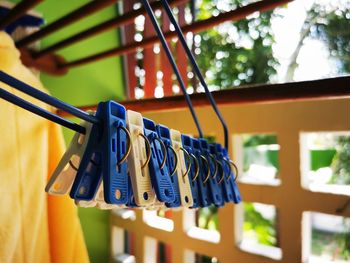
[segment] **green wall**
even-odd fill
[[[94,104],[100,101],[111,99],[118,100],[124,98],[124,88],[121,70],[122,60],[119,58],[110,58],[105,60],[74,68],[71,69],[67,75],[60,77],[50,76],[43,74],[42,79],[52,94],[74,105],[78,106]],[[61,50],[57,53],[63,56],[70,61],[103,51],[117,46],[119,42],[117,30],[111,30],[104,33]],[[112,17],[116,16],[116,7],[112,6],[103,10],[55,33],[44,39],[41,44],[45,47],[84,29],[89,28],[99,22],[104,21]],[[58,1],[52,0],[48,0],[39,5],[37,10],[43,14],[47,23],[53,21],[72,10],[77,8],[89,1],[83,0],[62,0]]]
[[[71,69],[67,75],[59,77],[42,74],[41,79],[52,95],[76,106],[88,105],[95,104],[101,101],[113,99],[120,100],[124,98],[124,84],[122,72],[122,62],[121,58],[110,58],[105,60]],[[108,262],[109,258],[109,212],[100,210],[93,208],[84,209],[80,208],[79,213],[91,262]],[[119,34],[117,30],[111,30],[102,34],[59,51],[58,54],[62,55],[69,61],[102,51],[117,46],[119,42]],[[116,6],[112,6],[103,10],[55,33],[49,36],[42,41],[42,46],[47,46],[57,41],[98,23],[106,20],[117,15]],[[47,23],[51,22],[72,10],[78,8],[83,4],[89,2],[85,0],[48,0],[37,6],[36,11],[40,12],[44,17]],[[64,129],[64,132],[67,142],[70,140],[72,133]]]

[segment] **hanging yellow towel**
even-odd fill
[[[49,196],[44,191],[47,180],[64,152],[64,143],[61,132],[60,127],[33,114],[0,99],[0,263],[13,262],[17,263],[26,262],[60,262],[64,263],[75,262],[89,262],[88,257],[76,208],[70,198]],[[21,64],[19,53],[16,49],[12,40],[6,33],[0,31],[0,69],[9,74],[39,89],[44,90],[41,84],[31,72]],[[46,109],[51,110],[47,105],[37,101],[11,88],[0,82],[0,86],[13,93]]]

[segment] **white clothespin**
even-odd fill
[[[78,170],[80,163],[80,161],[85,151],[89,138],[92,126],[92,124],[87,122],[83,121],[80,125],[86,128],[86,134],[76,133],[73,138],[69,146],[52,175],[45,189],[46,192],[53,195],[63,195],[67,193],[71,188]]]
[[[189,157],[190,157],[186,151],[182,146],[181,134],[178,130],[170,129],[170,133],[172,145],[173,147],[177,153],[178,160],[177,173],[178,182],[180,195],[181,197],[181,205],[184,207],[190,207],[193,205],[193,201],[191,188],[189,179],[188,174],[190,167],[186,167],[186,164],[184,154],[187,154],[188,159],[189,158],[188,162],[190,165],[191,161]]]
[[[75,200],[75,204],[80,207],[88,208],[89,207],[96,207],[102,210],[105,210],[117,208],[120,206],[113,204],[109,204],[105,202],[104,198],[103,181],[101,181],[97,192],[93,200],[89,201],[79,200]]]
[[[141,114],[135,111],[127,110],[127,128],[129,129],[131,136],[132,147],[128,158],[129,174],[131,177],[132,186],[135,202],[139,206],[149,206],[154,203],[155,199],[155,195],[153,190],[149,173],[148,162],[150,155],[150,147],[149,142],[147,138],[144,134],[143,119]]]

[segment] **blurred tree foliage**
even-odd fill
[[[244,232],[248,232],[253,231],[257,239],[258,243],[271,246],[275,246],[279,244],[277,244],[277,235],[276,230],[275,221],[264,218],[262,214],[255,209],[254,204],[250,203],[244,203]]]
[[[350,23],[350,2],[346,0],[325,1],[315,0],[309,9],[300,33],[300,37],[299,42],[294,52],[291,57],[286,76],[284,81],[292,81],[295,71],[298,66],[297,59],[305,39],[310,38],[319,40],[326,44],[329,51],[329,56],[337,62],[337,67],[336,69],[339,74],[350,72],[350,35],[349,31]]]
[[[255,147],[261,145],[265,145],[278,144],[277,140],[277,136],[273,135],[247,135],[243,137],[244,141],[244,147]]]
[[[272,48],[274,41],[274,35],[270,25],[272,20],[277,14],[271,11],[263,13],[255,13],[244,19],[237,22],[228,22],[198,34],[195,38],[195,50],[198,62],[205,75],[209,85],[218,89],[224,89],[251,83],[264,83],[269,82],[270,78],[275,75],[278,62],[274,57]],[[306,38],[311,38],[323,41],[329,50],[330,57],[337,61],[337,70],[340,74],[350,72],[350,2],[346,0],[325,1],[315,0],[313,4],[310,6],[300,33],[300,40],[291,57],[286,76],[284,81],[292,81],[295,71],[298,66],[297,59]],[[197,0],[198,11],[196,16],[197,20],[202,20],[240,7],[249,4],[253,0]]]
[[[323,41],[328,47],[331,57],[335,58],[338,62],[338,66],[337,68],[339,73],[345,73],[350,72],[350,1],[337,0],[327,4],[322,4],[317,1],[311,8],[305,22],[305,26],[310,26],[309,36]]]
[[[341,262],[345,260],[350,260],[350,232],[339,233],[335,233],[329,232],[313,229],[312,232],[312,254],[319,256],[326,255],[330,256],[335,263],[339,260],[343,260]]]
[[[204,229],[211,230],[218,230],[218,208],[213,205],[211,205],[211,206],[203,208],[198,209],[198,217],[197,226]]]
[[[204,71],[209,85],[218,89],[224,89],[248,83],[265,83],[269,81],[269,77],[276,73],[275,67],[278,63],[272,54],[272,45],[274,41],[274,37],[271,27],[272,12],[261,13],[254,13],[246,19],[235,22],[228,22],[221,25],[200,33],[195,38],[195,53],[198,54],[197,60],[203,73]],[[237,8],[248,4],[253,1],[239,0],[201,0],[197,2],[198,7],[197,20],[202,20]]]
[[[246,172],[249,170],[252,164],[256,164],[268,167],[276,167],[276,177],[279,169],[278,150],[273,149],[269,149],[262,151],[257,149],[260,146],[265,145],[265,146],[269,145],[278,144],[277,140],[277,136],[273,135],[267,135],[262,134],[258,135],[244,135],[243,138],[244,156],[243,161],[244,159],[243,166],[243,171]]]
[[[337,139],[337,152],[334,158],[332,163],[333,173],[330,183],[334,184],[338,184],[349,185],[350,183],[350,137],[348,136],[339,136]]]

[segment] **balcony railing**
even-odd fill
[[[279,147],[270,147],[278,150],[278,184],[271,184],[262,180],[256,185],[242,179],[239,185],[245,204],[254,203],[258,209],[266,209],[274,214],[275,237],[277,241],[271,246],[251,242],[245,239],[243,227],[246,219],[243,205],[227,205],[217,211],[218,226],[216,231],[201,229],[196,223],[196,212],[189,210],[173,212],[170,218],[158,220],[157,228],[150,224],[147,211],[134,210],[132,218],[120,216],[113,213],[111,217],[111,229],[125,230],[125,233],[132,233],[133,237],[131,244],[133,254],[138,262],[160,262],[158,253],[162,243],[169,253],[163,258],[163,262],[198,262],[198,254],[210,257],[213,262],[271,262],[277,260],[284,262],[320,262],[311,250],[314,237],[319,231],[319,219],[315,221],[313,215],[319,213],[336,216],[327,221],[329,225],[350,217],[350,209],[347,205],[350,193],[350,185],[345,185],[347,192],[334,192],[320,191],[305,183],[307,176],[305,165],[310,159],[309,153],[304,137],[311,133],[329,133],[346,134],[350,129],[350,124],[347,120],[350,112],[350,99],[346,98],[336,99],[316,99],[309,101],[291,101],[237,104],[226,102],[220,107],[227,121],[232,138],[230,148],[231,155],[242,170],[245,149],[239,139],[246,134],[255,135],[274,135]],[[154,109],[142,112],[144,102],[139,101],[136,107],[146,116],[160,123],[179,130],[184,133],[196,135],[196,131],[188,111],[182,107],[178,107],[174,110],[171,103],[166,110],[164,104],[161,111]],[[213,136],[222,143],[223,137],[219,123],[210,108],[202,105],[198,110],[199,116],[206,135]],[[112,259],[121,253],[128,252],[119,248],[125,244],[119,239],[112,243]],[[264,178],[263,170],[257,169],[255,177]],[[323,85],[337,89],[337,85],[326,82]],[[308,86],[306,85],[301,89],[307,91]],[[338,227],[334,226],[335,234]],[[296,90],[300,84],[295,84]],[[293,84],[289,84],[291,89]]]

